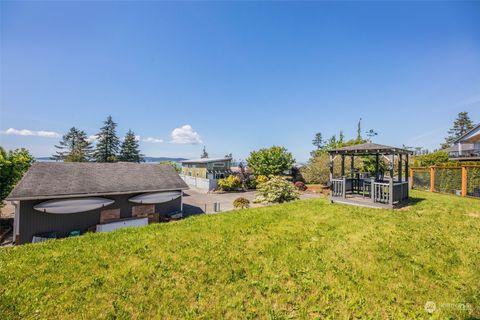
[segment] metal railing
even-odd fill
[[[463,158],[476,157],[480,157],[480,149],[472,149],[470,150],[464,150],[460,153],[459,151],[450,151],[449,154],[449,158]]]

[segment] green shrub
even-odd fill
[[[233,201],[233,204],[234,208],[239,208],[243,209],[244,208],[248,208],[250,204],[250,201],[247,199],[243,197],[239,197]]]
[[[438,151],[436,152],[435,152],[423,155],[417,156],[414,158],[414,166],[426,166],[443,165],[449,162],[448,153],[444,151]]]
[[[231,175],[224,179],[220,179],[218,182],[218,185],[220,189],[226,191],[230,191],[237,190],[241,185],[241,181],[239,177],[232,175]]]
[[[257,190],[258,192],[254,201],[254,202],[259,203],[281,203],[290,201],[295,200],[299,198],[299,193],[296,189],[294,185],[283,177],[275,176],[268,181],[258,186]]]
[[[249,177],[246,182],[247,188],[250,189],[256,189],[257,187],[257,182],[255,178]]]

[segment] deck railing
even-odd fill
[[[332,185],[331,192],[332,196],[343,197],[345,188],[344,187],[344,179],[332,179]]]
[[[372,202],[393,205],[404,201],[408,199],[409,186],[407,181],[400,182],[388,181],[389,182],[375,181],[372,179],[341,178],[343,179],[332,179],[331,190],[331,197],[341,197],[345,198],[350,194],[358,194],[363,196],[363,198],[370,198]]]
[[[391,184],[387,183],[374,182],[373,185],[373,189],[372,196],[373,202],[385,203],[386,204],[390,203],[390,198],[391,194],[390,189],[390,185]]]
[[[409,191],[408,181],[404,181],[406,182],[395,182],[393,185],[393,202],[400,202],[405,200],[408,199]]]

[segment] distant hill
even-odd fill
[[[184,160],[188,160],[186,158],[182,158],[162,157],[145,157],[145,162],[150,163],[155,162],[157,163],[163,161],[167,161],[180,162]],[[41,162],[52,161],[54,161],[49,158],[51,157],[37,157],[36,160]]]

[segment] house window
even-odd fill
[[[212,165],[215,167],[225,167],[225,163],[217,163],[219,162],[215,163]]]

